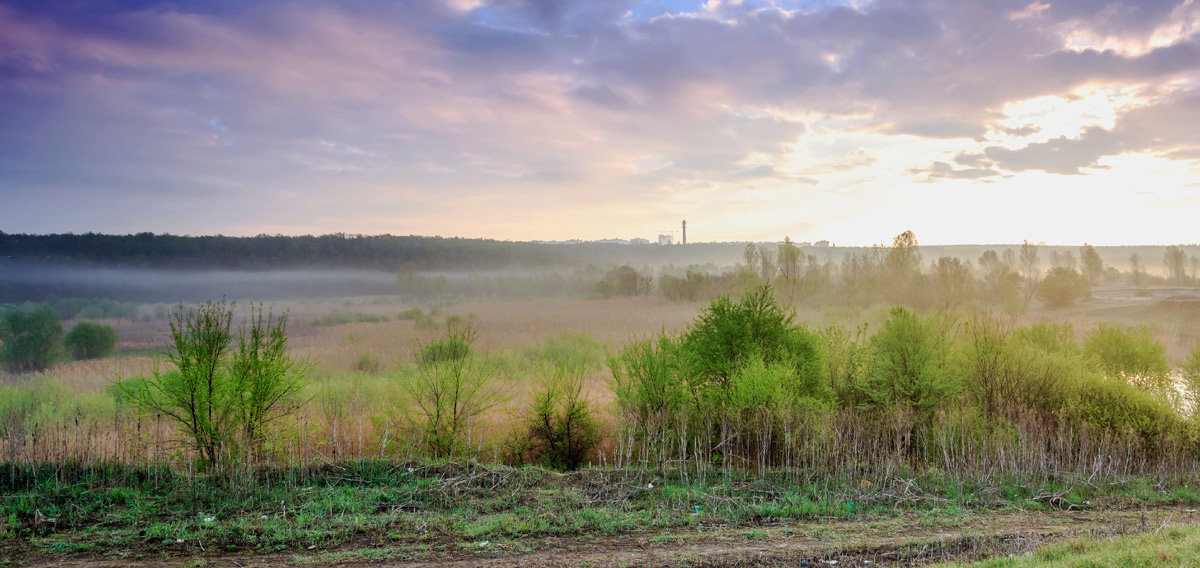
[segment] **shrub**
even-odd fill
[[[1035,296],[1049,307],[1064,307],[1072,304],[1079,299],[1089,296],[1089,286],[1087,280],[1073,269],[1061,266],[1053,268],[1037,286]]]
[[[793,323],[794,314],[776,303],[771,286],[764,286],[734,302],[726,296],[713,301],[682,338],[680,346],[684,365],[695,396],[713,386],[724,387],[740,368],[754,359],[767,365],[782,364],[792,367],[793,376],[788,385],[793,396],[832,399],[832,391],[823,379],[821,356],[816,335]]]
[[[35,372],[47,369],[52,363],[63,334],[63,328],[59,316],[48,307],[44,306],[33,310],[8,310],[0,321],[0,361],[8,371],[16,373]]]
[[[558,365],[553,373],[544,380],[540,389],[535,393],[523,422],[525,426],[525,440],[521,444],[524,454],[521,461],[535,461],[554,469],[570,471],[580,468],[601,438],[600,428],[590,404],[582,395],[584,373],[581,368]]]
[[[1110,377],[1123,379],[1151,393],[1165,397],[1170,396],[1173,391],[1170,379],[1165,347],[1154,338],[1150,330],[1146,326],[1122,327],[1100,324],[1084,341],[1084,352],[1104,374]]]
[[[144,411],[157,413],[177,422],[206,465],[212,467],[235,459],[239,442],[249,455],[261,444],[263,427],[271,421],[294,412],[304,403],[295,398],[310,370],[307,364],[292,358],[287,350],[286,317],[264,316],[261,309],[252,309],[248,329],[243,322],[236,347],[233,351],[232,305],[223,300],[187,309],[181,304],[169,317],[171,340],[167,357],[175,369],[166,372],[154,371],[152,378],[121,382],[120,397],[133,403]]]
[[[655,338],[632,342],[608,360],[608,364],[613,377],[610,387],[616,396],[618,405],[628,416],[631,422],[642,424],[678,414],[688,401],[688,394],[680,377],[679,341],[663,333]]]
[[[874,409],[908,406],[922,419],[928,420],[940,405],[961,390],[960,380],[952,373],[948,358],[950,345],[944,322],[923,318],[905,307],[892,308],[890,317],[870,342],[874,357],[873,372],[861,381],[858,388],[858,406]]]
[[[83,321],[76,324],[64,338],[64,344],[75,360],[95,359],[109,356],[114,352],[118,338],[117,334],[111,326],[93,322]]]
[[[476,418],[503,401],[503,394],[492,379],[493,369],[473,354],[472,345],[477,335],[473,322],[460,318],[448,318],[445,330],[441,336],[417,348],[417,367],[413,373],[402,376],[400,386],[410,401],[407,414],[412,425],[421,432],[424,446],[431,457],[441,458],[464,454],[469,445],[468,433]]]

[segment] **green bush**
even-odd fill
[[[165,372],[155,371],[151,378],[121,382],[120,397],[133,403],[144,411],[160,415],[176,422],[207,467],[212,467],[254,455],[262,445],[264,428],[269,422],[293,413],[305,402],[297,397],[311,369],[305,362],[292,358],[287,348],[286,316],[276,317],[252,308],[248,326],[242,325],[234,348],[235,335],[231,330],[233,306],[223,300],[187,309],[181,304],[170,316],[171,343],[167,358],[175,369]]]
[[[1105,375],[1114,378],[1120,378],[1158,396],[1170,397],[1173,393],[1165,347],[1154,338],[1150,330],[1146,326],[1122,327],[1100,324],[1084,341],[1084,352]]]
[[[532,461],[557,470],[572,471],[580,468],[601,439],[600,425],[596,420],[591,405],[582,395],[584,373],[579,368],[560,365],[543,381],[541,388],[535,393],[524,418],[524,440],[518,443],[524,455],[520,456],[522,462]]]
[[[411,373],[401,375],[400,387],[406,395],[405,410],[411,426],[420,433],[425,450],[433,458],[455,457],[468,453],[472,443],[468,436],[480,415],[503,402],[503,393],[493,379],[495,369],[481,358],[474,355],[472,345],[478,333],[471,319],[449,317],[442,336],[416,348],[418,367]]]
[[[857,406],[868,409],[888,409],[896,407],[909,407],[922,419],[929,419],[940,405],[958,393],[962,387],[961,379],[952,371],[949,356],[952,346],[947,330],[948,322],[924,318],[903,306],[891,309],[891,316],[870,342],[874,358],[872,373],[859,382],[857,390]]]
[[[114,352],[118,338],[117,334],[111,326],[93,322],[82,321],[76,324],[64,337],[64,345],[71,353],[74,359],[79,360],[102,358],[110,355]]]
[[[766,365],[783,365],[792,368],[792,377],[787,385],[792,396],[827,400],[833,398],[833,391],[825,381],[818,339],[815,334],[793,323],[794,313],[776,303],[771,286],[764,286],[734,302],[727,295],[711,302],[681,339],[680,348],[687,379],[691,384],[694,396],[700,397],[709,389],[723,390],[733,376],[745,365],[756,359]]]
[[[8,371],[16,373],[37,372],[49,368],[59,348],[63,332],[63,327],[59,316],[48,307],[43,306],[33,310],[8,310],[0,320],[0,361]]]
[[[616,396],[618,405],[633,423],[644,424],[651,420],[660,420],[664,417],[678,415],[690,400],[681,377],[679,346],[678,340],[663,333],[654,338],[633,342],[608,359],[608,365],[613,377],[610,387]]]

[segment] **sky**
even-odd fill
[[[279,1],[0,0],[0,232],[19,233],[325,234],[330,233],[462,236],[516,241],[656,237],[688,222],[688,241],[831,241],[841,246],[886,243],[907,229],[922,243],[1174,244],[1200,241],[1200,0],[848,0],[644,0],[415,0]]]

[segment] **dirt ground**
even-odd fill
[[[547,538],[528,541],[457,543],[422,542],[418,543],[379,542],[367,539],[334,549],[263,555],[214,553],[197,556],[139,556],[135,552],[123,557],[66,556],[22,553],[19,564],[35,568],[62,566],[94,568],[150,568],[170,566],[254,567],[271,568],[284,566],[347,567],[385,566],[398,568],[440,566],[514,568],[638,566],[645,567],[821,566],[857,567],[910,566],[953,560],[965,561],[1000,555],[1025,555],[1040,545],[1064,539],[1102,539],[1127,534],[1157,531],[1169,526],[1200,526],[1200,513],[1182,506],[1142,509],[1062,511],[1017,511],[974,513],[914,513],[878,520],[830,520],[758,527],[706,526],[682,532],[636,533],[612,537]]]

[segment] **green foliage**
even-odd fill
[[[1147,443],[1154,444],[1159,437],[1172,434],[1179,422],[1172,406],[1165,401],[1118,378],[1100,378],[1081,382],[1069,403],[1070,414],[1077,419],[1099,428],[1116,433],[1132,432],[1138,435]]]
[[[400,386],[407,396],[406,413],[410,422],[420,433],[422,445],[431,457],[442,458],[463,455],[469,452],[471,441],[469,434],[480,415],[503,402],[503,393],[493,379],[494,368],[473,353],[472,346],[477,336],[477,331],[472,320],[453,317],[447,320],[445,330],[441,336],[416,348],[418,367],[411,373],[401,376]]]
[[[584,376],[582,368],[558,364],[543,381],[541,387],[535,393],[523,421],[524,433],[522,462],[536,462],[553,469],[568,471],[579,469],[601,439],[601,431],[590,403],[582,395]]]
[[[794,395],[828,400],[833,394],[824,381],[820,350],[816,335],[793,323],[794,314],[777,303],[769,285],[744,295],[737,303],[725,296],[715,300],[704,310],[681,340],[682,362],[694,396],[699,397],[711,387],[724,387],[741,367],[756,359],[769,366],[777,364],[791,367],[794,378],[789,385]]]
[[[292,358],[287,348],[286,315],[275,317],[270,311],[264,316],[262,307],[252,306],[248,328],[244,323],[239,332],[237,348],[233,353],[229,368],[233,381],[231,387],[235,397],[234,406],[238,413],[235,421],[242,429],[241,441],[256,455],[260,452],[265,438],[265,427],[273,421],[296,412],[305,403],[298,396],[312,367],[308,362]]]
[[[967,391],[981,408],[986,417],[991,418],[1033,410],[1046,419],[1053,419],[1071,394],[1078,371],[1083,365],[1078,345],[1073,342],[1073,329],[1068,325],[1038,324],[1012,332],[1001,320],[994,317],[978,315],[967,325]]]
[[[1200,344],[1190,352],[1188,358],[1179,369],[1184,389],[1183,406],[1185,410],[1189,412],[1194,421],[1200,424]]]
[[[1084,341],[1084,352],[1104,374],[1113,378],[1120,378],[1158,396],[1167,397],[1173,392],[1170,381],[1169,367],[1164,346],[1154,338],[1149,328],[1144,326],[1132,327],[1119,327],[1101,323]]]
[[[82,321],[76,324],[64,337],[64,344],[76,360],[93,359],[107,357],[114,352],[118,338],[117,334],[111,326],[93,322]]]
[[[44,306],[33,310],[8,310],[0,319],[0,362],[10,372],[16,373],[37,372],[47,369],[53,362],[63,335],[63,327],[59,316],[48,307]]]
[[[1015,340],[1026,346],[1042,352],[1070,355],[1077,355],[1082,353],[1082,349],[1076,340],[1073,326],[1068,323],[1038,323],[1015,331]]]
[[[182,304],[169,315],[171,342],[167,357],[174,369],[165,372],[156,370],[150,379],[120,383],[120,396],[145,411],[166,417],[177,423],[206,466],[213,467],[236,460],[239,448],[250,453],[260,446],[263,427],[270,421],[294,412],[302,403],[294,400],[309,370],[308,365],[292,359],[287,350],[285,329],[286,317],[263,316],[262,309],[252,309],[248,329],[244,323],[239,333],[237,349],[233,351],[233,305],[223,300],[185,309]]]
[[[615,355],[609,358],[607,363],[614,377],[610,386],[620,407],[632,423],[643,424],[678,414],[685,406],[689,398],[681,377],[680,346],[678,340],[663,333],[654,338],[632,342]]]
[[[874,355],[873,373],[862,380],[857,386],[857,402],[860,407],[873,409],[890,408],[900,405],[912,408],[918,416],[928,420],[937,407],[962,390],[961,380],[952,371],[949,360],[950,344],[948,334],[949,322],[920,316],[906,308],[896,306],[878,333],[872,337],[871,345]]]
[[[1042,281],[1036,287],[1036,297],[1050,307],[1065,307],[1089,295],[1089,286],[1087,280],[1073,269],[1059,266],[1051,269]]]
[[[425,366],[464,360],[472,355],[472,346],[477,337],[477,330],[471,322],[456,319],[446,321],[446,332],[444,336],[420,346],[416,353],[416,359],[419,365]]]

